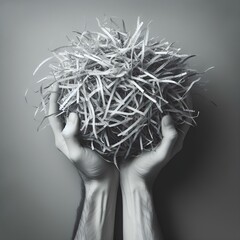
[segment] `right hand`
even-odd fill
[[[126,162],[120,165],[120,174],[121,186],[128,184],[131,182],[138,184],[142,182],[145,184],[146,183],[151,187],[156,179],[158,174],[163,167],[182,149],[184,140],[188,132],[190,125],[185,123],[178,127],[179,132],[175,127],[172,119],[170,115],[165,115],[161,122],[161,126],[163,138],[156,149],[148,152],[144,152],[131,161]],[[193,103],[188,95],[187,102],[188,106],[191,107]]]

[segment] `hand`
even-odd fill
[[[182,149],[183,142],[189,128],[189,125],[185,124],[182,126],[179,132],[175,129],[173,121],[169,114],[163,117],[161,122],[163,139],[159,145],[155,150],[149,152],[145,152],[140,155],[131,161],[125,163],[121,165],[120,172],[121,177],[120,178],[122,183],[127,179],[136,183],[142,180],[145,183],[152,184],[156,178],[159,172],[172,157]],[[133,177],[133,180],[128,179]]]
[[[105,161],[99,154],[89,148],[85,148],[81,146],[78,140],[79,126],[79,116],[75,113],[70,113],[66,123],[65,128],[59,118],[55,116],[59,111],[57,101],[59,93],[59,88],[57,83],[53,87],[53,92],[51,93],[49,107],[49,119],[55,138],[55,142],[56,146],[68,159],[72,161],[77,168],[82,174],[83,180],[88,181],[86,180],[101,179],[111,177],[118,176],[118,172],[114,165]]]
[[[119,183],[119,173],[115,165],[105,161],[100,155],[88,148],[85,148],[81,146],[78,140],[79,126],[79,116],[75,113],[70,113],[65,126],[63,124],[56,115],[59,111],[57,102],[58,98],[59,90],[58,84],[54,84],[53,91],[50,96],[49,111],[49,119],[55,138],[55,143],[57,147],[66,157],[72,161],[79,171],[85,187],[85,196],[84,205],[76,234],[74,240],[108,240],[113,239],[116,202]]]
[[[181,150],[184,138],[190,125],[184,125],[180,132],[178,133],[174,126],[173,122],[170,116],[164,116],[161,123],[163,139],[157,148],[150,152],[145,152],[131,161],[125,163],[120,166],[120,179],[122,192],[123,214],[123,236],[125,240],[158,240],[163,239],[154,208],[152,193],[152,186],[159,172],[163,167],[177,152]]]

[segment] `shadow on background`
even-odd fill
[[[165,240],[176,240],[183,239],[178,236],[179,231],[177,224],[179,222],[174,219],[176,214],[173,210],[174,207],[172,199],[176,191],[178,192],[187,185],[193,181],[196,176],[200,174],[201,170],[205,168],[208,164],[204,157],[207,151],[209,155],[209,146],[211,146],[214,139],[212,132],[216,132],[216,126],[214,116],[208,113],[213,112],[218,107],[203,95],[205,93],[196,93],[192,96],[193,98],[194,108],[199,110],[201,113],[197,120],[197,126],[190,129],[185,140],[183,149],[166,165],[160,173],[155,183],[153,192],[154,198],[155,209],[157,213],[160,227],[162,231]],[[119,188],[118,197],[118,202],[116,211],[115,228],[115,240],[122,240],[123,236],[122,229],[123,225],[122,218],[122,207],[121,192]]]
[[[196,120],[197,126],[190,128],[190,129],[185,139],[183,148],[163,169],[160,173],[155,183],[153,194],[154,198],[155,209],[157,213],[159,221],[159,224],[165,240],[178,240],[183,238],[178,235],[180,230],[177,224],[180,221],[175,219],[176,215],[176,209],[174,206],[175,201],[173,197],[186,193],[186,188],[188,192],[192,182],[197,178],[202,175],[201,171],[204,171],[208,164],[208,160],[203,157],[212,150],[211,147],[214,140],[213,134],[216,130],[216,126],[215,117],[210,113],[215,111],[217,107],[212,101],[211,99],[206,99],[203,92],[199,93],[193,93],[193,99],[194,109],[198,109],[200,111],[200,115]]]

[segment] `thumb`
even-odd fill
[[[156,150],[151,152],[151,161],[154,167],[158,166],[156,164],[160,164],[159,166],[163,166],[163,163],[165,163],[169,160],[169,156],[170,156],[174,145],[178,135],[176,129],[175,129],[173,121],[169,114],[163,117],[161,122],[162,132],[163,137],[161,143],[160,141],[160,145],[155,149]]]
[[[62,133],[63,137],[66,138],[72,138],[76,137],[77,133],[78,135],[79,129],[79,118],[77,113],[71,112],[68,117],[67,120],[66,125],[63,130]]]
[[[79,142],[77,134],[78,136],[79,132],[79,118],[77,114],[73,112],[71,113],[70,113],[68,118],[67,119],[66,125],[62,132],[62,134],[65,140],[69,153],[69,159],[75,162],[79,160],[82,152],[82,148]]]
[[[162,134],[164,138],[168,138],[173,139],[171,138],[176,138],[177,132],[175,128],[173,120],[171,116],[169,115],[165,115],[162,119],[161,125],[162,129]]]

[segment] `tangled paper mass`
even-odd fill
[[[44,119],[48,117],[47,107],[51,92],[51,85],[57,82],[61,91],[58,99],[59,111],[58,117],[65,122],[70,112],[76,112],[80,119],[80,127],[79,132],[81,144],[85,147],[89,147],[98,152],[105,159],[116,164],[120,161],[132,158],[143,151],[153,150],[158,145],[162,138],[161,129],[161,119],[166,114],[170,114],[177,126],[184,124],[194,124],[197,113],[188,106],[187,101],[188,94],[192,88],[201,78],[201,73],[187,67],[186,61],[195,55],[180,54],[180,48],[175,48],[173,43],[149,37],[149,24],[143,29],[143,24],[138,16],[136,29],[133,34],[128,33],[123,19],[121,28],[110,18],[111,28],[106,20],[102,23],[97,19],[101,32],[97,32],[85,30],[81,32],[74,31],[76,39],[69,39],[69,44],[52,50],[52,56],[46,59],[36,68],[33,75],[47,62],[52,61],[49,65],[49,74],[37,81],[41,101],[34,115],[44,111],[45,115]]]

